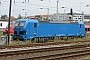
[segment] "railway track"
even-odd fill
[[[27,59],[28,58],[28,59],[37,59],[38,58],[38,59],[43,59],[44,58],[45,59],[45,56],[47,58],[47,57],[51,59],[51,56],[55,57],[57,55],[58,56],[58,55],[62,55],[62,56],[66,54],[67,55],[71,53],[72,54],[72,53],[82,52],[83,53],[84,51],[89,51],[90,52],[86,47],[89,47],[90,46],[90,44],[82,44],[82,45],[62,46],[62,47],[59,46],[59,47],[47,47],[47,48],[26,49],[26,50],[21,50],[21,49],[18,49],[18,50],[9,50],[9,51],[3,51],[3,52],[0,52],[0,58],[2,58],[2,59],[8,59],[9,56],[9,59],[13,60],[12,59],[16,59],[17,60],[17,59]],[[68,53],[65,52],[65,51],[68,51]],[[73,51],[73,50],[77,50],[77,51]],[[17,56],[18,58],[16,58]],[[52,53],[54,53],[52,54]],[[56,54],[56,53],[58,53]],[[72,51],[73,51],[73,52]]]
[[[44,56],[32,57],[33,58],[20,59],[18,60],[78,60],[73,58],[76,57],[78,57],[86,55],[90,55],[90,50],[79,50],[81,51],[71,52],[64,53],[51,55]]]
[[[53,45],[51,46],[55,45],[59,45],[72,44],[76,42],[73,42],[55,42],[53,43],[37,43],[26,45],[21,45],[9,46],[0,46],[0,50],[3,49],[10,49],[21,48],[28,47],[32,47],[45,46],[49,46]],[[79,41],[75,43],[78,44],[80,42],[81,43],[90,42],[90,40],[85,40],[87,41]]]

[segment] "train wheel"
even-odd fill
[[[31,41],[33,43],[35,39],[36,38],[32,38]]]
[[[37,37],[36,39],[36,43],[39,43],[39,41]]]
[[[51,40],[54,40],[55,37],[51,37]]]
[[[71,39],[74,39],[74,36],[71,36]]]
[[[80,38],[83,38],[81,35]]]
[[[58,37],[55,38],[58,40]]]
[[[39,43],[39,38],[35,39],[37,40],[37,43]]]
[[[59,35],[58,37],[58,41],[60,39]]]
[[[66,40],[68,40],[68,37],[66,37]]]
[[[60,39],[63,40],[63,37],[61,35]]]

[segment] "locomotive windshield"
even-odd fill
[[[15,27],[23,27],[25,23],[26,22],[18,21],[20,22],[16,22]]]

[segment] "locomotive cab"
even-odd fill
[[[79,22],[80,33],[80,37],[82,37],[86,36],[85,28],[84,23],[80,22]]]
[[[14,39],[24,40],[25,41],[30,38],[33,38],[33,36],[36,36],[37,32],[37,21],[35,20],[31,20],[28,22],[26,21],[29,21],[25,19],[21,19],[17,21],[15,25],[14,32]]]

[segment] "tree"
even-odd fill
[[[42,18],[42,16],[41,15],[37,15],[35,16],[37,20],[41,20]]]
[[[1,19],[3,19],[8,18],[6,14],[5,15],[1,15]]]
[[[17,19],[21,19],[22,18],[20,14],[19,15]]]
[[[44,20],[49,20],[48,17]]]

